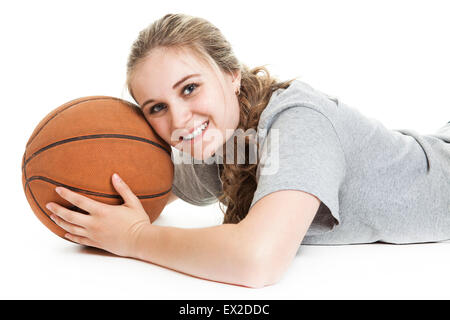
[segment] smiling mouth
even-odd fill
[[[191,133],[185,136],[180,136],[179,141],[188,141],[195,140],[196,137],[202,135],[204,131],[208,128],[209,124],[209,120],[207,120],[201,125]]]

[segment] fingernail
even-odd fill
[[[113,176],[114,179],[118,182],[122,181],[121,180],[117,173],[114,173]]]
[[[53,210],[51,208],[51,206],[48,202],[48,204],[46,204],[46,208],[49,210]]]
[[[59,195],[61,193],[61,189],[58,187],[56,187],[55,190]]]

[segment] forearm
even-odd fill
[[[248,286],[252,284],[252,276],[257,271],[253,269],[252,260],[246,247],[246,243],[242,243],[242,239],[239,233],[238,224],[224,224],[217,226],[202,228],[182,228],[150,225],[143,229],[137,244],[135,257],[147,261],[172,269],[198,277],[221,282]]]

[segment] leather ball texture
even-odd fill
[[[51,212],[44,206],[49,202],[55,202],[71,210],[87,214],[84,210],[78,208],[58,195],[55,190],[55,186],[61,186],[100,202],[112,205],[121,205],[124,201],[112,184],[112,174],[116,172],[139,199],[152,222],[156,220],[167,203],[173,180],[174,169],[171,157],[171,147],[157,135],[145,118],[138,106],[121,99],[107,96],[89,96],[70,101],[53,110],[40,121],[27,142],[22,162],[22,183],[27,200],[37,218],[54,233],[64,239],[65,230],[58,226],[50,218]]]

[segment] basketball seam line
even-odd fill
[[[42,208],[39,203],[36,199],[33,193],[31,188],[28,188],[31,195],[35,203],[41,211],[42,213],[43,211],[44,215],[48,217],[50,221],[51,221],[56,225],[57,225],[55,221],[52,220],[54,219],[50,219],[50,218],[46,211],[43,209]],[[26,193],[26,189],[28,185],[28,182],[26,182],[25,187],[25,191]]]
[[[32,176],[32,177],[26,179],[25,189],[27,187],[29,183],[35,180],[39,180],[47,182],[52,184],[56,186],[61,186],[71,190],[75,192],[78,192],[90,195],[107,198],[114,198],[121,199],[121,195],[115,195],[103,193],[82,189],[64,184],[43,176]],[[151,195],[139,195],[141,196],[136,195],[137,198],[142,199],[146,199],[159,197],[164,195],[170,192],[172,188],[169,188],[169,189],[160,193],[155,194]]]
[[[71,142],[82,140],[96,139],[103,138],[114,138],[134,140],[143,142],[151,144],[163,150],[170,156],[171,156],[170,152],[164,148],[164,147],[157,143],[145,138],[127,135],[119,134],[98,134],[96,135],[89,135],[70,138],[58,141],[44,147],[40,149],[35,152],[27,159],[25,161],[22,167],[22,170],[26,166],[28,162],[42,152],[59,145]]]
[[[26,145],[27,148],[29,145],[44,127],[53,119],[58,115],[68,109],[81,103],[98,100],[107,99],[111,99],[116,100],[123,101],[129,104],[134,107],[137,107],[129,102],[118,98],[105,96],[101,96],[96,98],[91,98],[87,97],[85,98],[89,100],[84,100],[75,102],[75,101],[58,112],[56,113],[41,126],[35,134],[31,137]],[[71,103],[70,101],[66,103]],[[77,100],[79,99],[75,99],[73,100]]]

